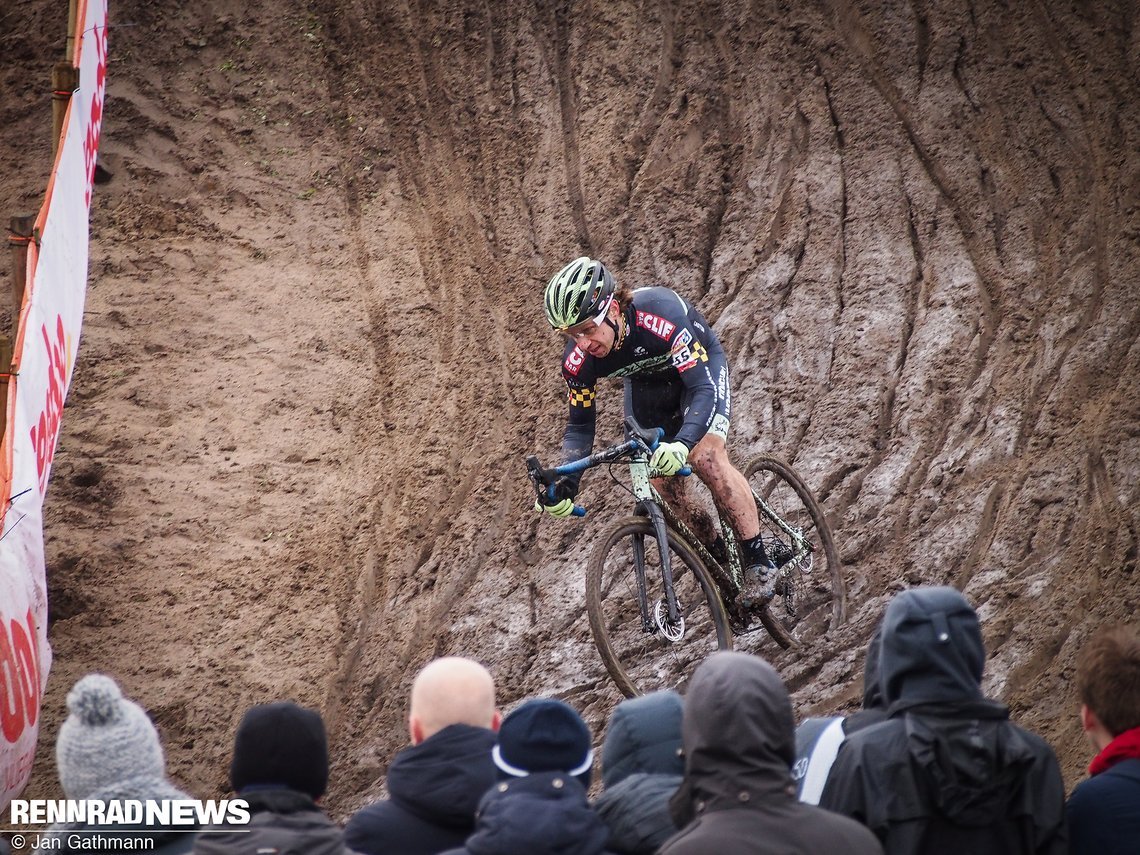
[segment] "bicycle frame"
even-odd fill
[[[668,538],[670,528],[696,552],[729,601],[735,599],[743,584],[743,563],[739,545],[732,525],[718,509],[721,533],[725,543],[727,558],[723,564],[715,559],[701,540],[652,485],[649,456],[665,433],[660,427],[648,432],[627,417],[626,430],[628,439],[589,456],[551,469],[543,469],[535,456],[527,457],[528,472],[537,489],[551,491],[547,494],[553,499],[553,486],[557,478],[628,458],[632,493],[636,501],[635,514],[649,518],[656,538],[665,595],[665,615],[653,615],[648,601],[646,551],[643,535],[634,539],[634,565],[637,587],[637,595],[643,632],[651,634],[659,629],[668,637],[673,630],[683,626],[675,592]],[[812,548],[802,532],[787,523],[756,490],[752,491],[759,512],[787,536],[792,554],[780,564],[781,577],[812,554]],[[575,504],[573,514],[584,517],[585,509]]]
[[[579,473],[602,464],[629,457],[633,496],[637,500],[635,513],[648,516],[653,526],[661,563],[666,600],[666,619],[669,626],[677,626],[681,620],[674,590],[667,535],[668,524],[664,510],[665,504],[650,482],[649,455],[657,446],[664,434],[661,428],[654,429],[655,437],[650,443],[644,436],[649,431],[639,431],[638,426],[627,422],[626,427],[628,439],[589,456],[551,469],[543,469],[535,456],[527,457],[528,474],[539,491],[546,490],[551,499],[554,482],[562,476]],[[643,631],[653,633],[656,625],[649,609],[647,587],[644,537],[637,537],[634,546],[635,567]],[[576,504],[572,513],[577,516],[585,516],[586,510]],[[681,473],[687,475],[691,471],[686,466]]]

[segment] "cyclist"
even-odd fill
[[[569,416],[562,443],[563,463],[589,455],[595,438],[596,382],[599,377],[626,377],[627,404],[638,424],[663,427],[667,433],[653,454],[649,465],[661,475],[674,475],[687,463],[709,488],[718,506],[726,513],[742,545],[745,578],[740,600],[745,607],[764,605],[774,597],[775,567],[764,552],[755,502],[745,477],[729,462],[726,447],[730,416],[729,378],[725,352],[707,321],[692,304],[666,286],[616,290],[614,278],[601,261],[579,256],[560,270],[547,284],[544,296],[545,313],[552,328],[567,337],[561,369],[569,390]],[[581,474],[561,478],[555,485],[553,498],[543,495],[535,506],[560,519],[571,514]],[[685,498],[683,479],[657,479],[654,485],[671,501],[686,509],[695,523],[699,517]]]

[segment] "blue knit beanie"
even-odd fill
[[[559,771],[574,777],[585,787],[589,786],[593,761],[592,740],[588,726],[570,705],[555,699],[534,699],[525,702],[503,719],[498,735],[498,743],[493,750],[493,759],[497,768],[507,776],[520,777],[540,772]]]

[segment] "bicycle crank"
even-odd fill
[[[684,617],[680,615],[675,623],[671,623],[668,618],[668,608],[665,599],[659,599],[656,603],[654,609],[654,618],[657,628],[669,642],[674,643],[681,641],[685,633],[685,624]]]

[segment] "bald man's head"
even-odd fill
[[[409,714],[409,731],[413,744],[418,744],[449,725],[464,724],[498,730],[500,715],[495,706],[495,693],[493,679],[487,669],[475,661],[460,657],[445,657],[430,662],[417,676],[412,687]]]

